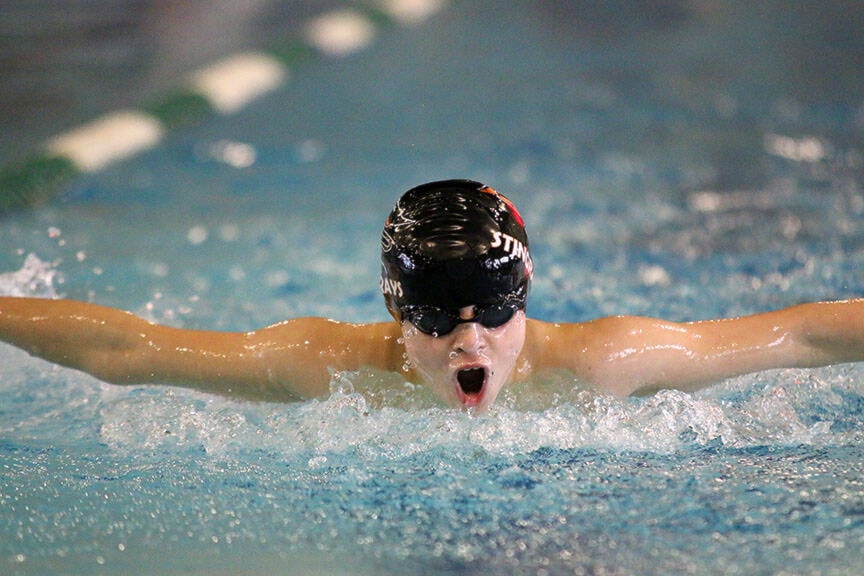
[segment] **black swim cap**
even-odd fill
[[[381,287],[388,309],[395,318],[401,319],[401,309],[406,306],[428,305],[451,309],[474,305],[482,306],[508,301],[524,310],[533,270],[524,223],[512,202],[488,186],[469,180],[448,180],[424,184],[407,191],[398,201],[385,224],[382,236],[382,266]]]

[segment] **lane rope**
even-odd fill
[[[302,28],[302,33],[271,50],[233,54],[188,75],[186,82],[174,90],[142,104],[139,109],[113,111],[77,127],[48,139],[40,149],[19,163],[0,170],[0,214],[50,201],[62,187],[78,176],[99,171],[110,165],[133,157],[158,145],[171,130],[195,123],[212,114],[235,114],[255,100],[283,86],[288,80],[292,69],[317,58],[341,58],[362,50],[369,46],[383,29],[393,26],[414,26],[422,23],[446,7],[447,0],[372,0],[359,6],[335,10],[312,18]]]

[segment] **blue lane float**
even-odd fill
[[[190,74],[184,84],[173,91],[142,104],[139,109],[113,111],[80,126],[50,138],[39,150],[19,163],[0,170],[0,214],[49,202],[62,187],[78,176],[97,171],[157,146],[171,130],[195,123],[210,115],[237,113],[254,100],[279,88],[288,81],[291,69],[309,61],[322,58],[340,58],[362,50],[371,44],[382,30],[392,26],[409,26],[421,23],[445,7],[446,0],[379,0],[363,6],[336,10],[311,19],[304,27],[302,34],[266,51],[236,53]]]

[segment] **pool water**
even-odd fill
[[[391,29],[360,54],[312,62],[295,72],[287,85],[232,116],[214,117],[174,133],[153,151],[72,182],[52,203],[0,219],[0,292],[77,298],[120,307],[174,326],[243,331],[303,314],[357,321],[387,319],[378,288],[378,237],[384,216],[401,191],[429,179],[478,178],[512,197],[526,218],[537,271],[528,314],[549,321],[583,320],[610,314],[644,314],[687,320],[756,312],[811,300],[864,296],[864,101],[861,97],[861,10],[827,2],[819,12],[778,3],[769,11],[732,3],[607,3],[590,6],[540,1],[514,4],[457,1],[421,26]],[[586,388],[562,375],[505,392],[490,414],[478,417],[441,407],[422,389],[406,385],[389,393],[355,394],[350,373],[334,379],[331,398],[287,404],[247,402],[171,387],[114,387],[2,345],[0,356],[0,571],[9,574],[857,574],[864,544],[864,365],[774,371],[736,378],[694,394],[666,391],[644,398],[617,399]],[[230,149],[253,152],[250,165],[231,163]]]

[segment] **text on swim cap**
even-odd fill
[[[380,286],[382,293],[386,295],[388,294],[398,298],[403,297],[403,290],[400,281],[384,277],[382,277],[380,281]]]
[[[495,230],[492,234],[492,241],[489,246],[496,248],[501,247],[506,252],[515,258],[518,258],[524,261],[530,261],[530,256],[527,247],[519,240],[507,234]]]

